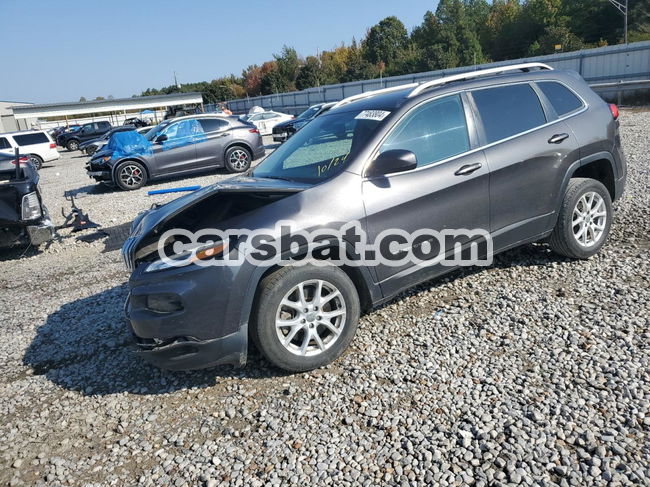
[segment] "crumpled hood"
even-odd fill
[[[243,193],[247,192],[262,193],[297,193],[309,188],[311,184],[283,180],[242,176],[224,181],[198,190],[180,197],[170,202],[142,213],[135,219],[132,225],[132,232],[131,237],[140,237],[149,233],[186,209],[202,201],[219,193]]]

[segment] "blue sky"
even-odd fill
[[[303,56],[334,47],[344,41],[363,37],[367,29],[386,16],[395,15],[403,21],[408,29],[420,23],[426,10],[434,10],[438,0],[343,0],[303,1],[291,0],[271,1],[253,0],[241,1],[219,0],[95,0],[85,1],[53,0],[0,0],[0,43],[2,50],[3,67],[0,79],[0,100],[43,102],[77,101],[81,95],[89,99],[99,96],[128,97],[150,87],[171,85],[175,69],[180,83],[207,80],[231,73],[239,74],[248,65],[268,60],[286,44],[295,47]]]

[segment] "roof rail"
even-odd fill
[[[377,95],[401,90],[418,86],[418,83],[410,83],[408,84],[400,85],[381,89],[372,91],[365,92],[345,98],[336,103],[330,110],[332,110],[341,106],[361,99],[366,98]]]
[[[465,80],[487,75],[498,74],[510,71],[522,71],[526,72],[534,68],[538,68],[541,70],[552,70],[553,68],[546,64],[534,62],[532,63],[528,63],[509,65],[462,73],[454,75],[443,77],[427,82],[420,84],[414,89],[410,93],[407,98],[413,97],[432,87],[443,85],[455,81]]]

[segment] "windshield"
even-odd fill
[[[322,105],[317,105],[309,108],[296,117],[296,120],[304,119],[308,119],[311,118],[316,115],[316,114],[319,110],[321,106]]]
[[[164,121],[152,128],[145,134],[145,138],[150,141],[154,141],[153,140],[170,122],[171,124],[171,120],[166,120],[168,121]]]
[[[328,179],[345,169],[355,154],[376,130],[381,120],[367,118],[364,112],[355,111],[341,112],[337,110],[324,116],[316,118],[277,149],[256,168],[252,175],[256,177],[282,179],[311,183],[317,183]]]

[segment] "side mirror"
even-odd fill
[[[162,143],[168,140],[168,136],[166,134],[162,134],[156,138],[156,142],[158,143]]]
[[[374,177],[411,170],[417,167],[417,157],[413,152],[406,150],[398,149],[394,149],[382,153],[373,161],[365,173],[366,177]]]

